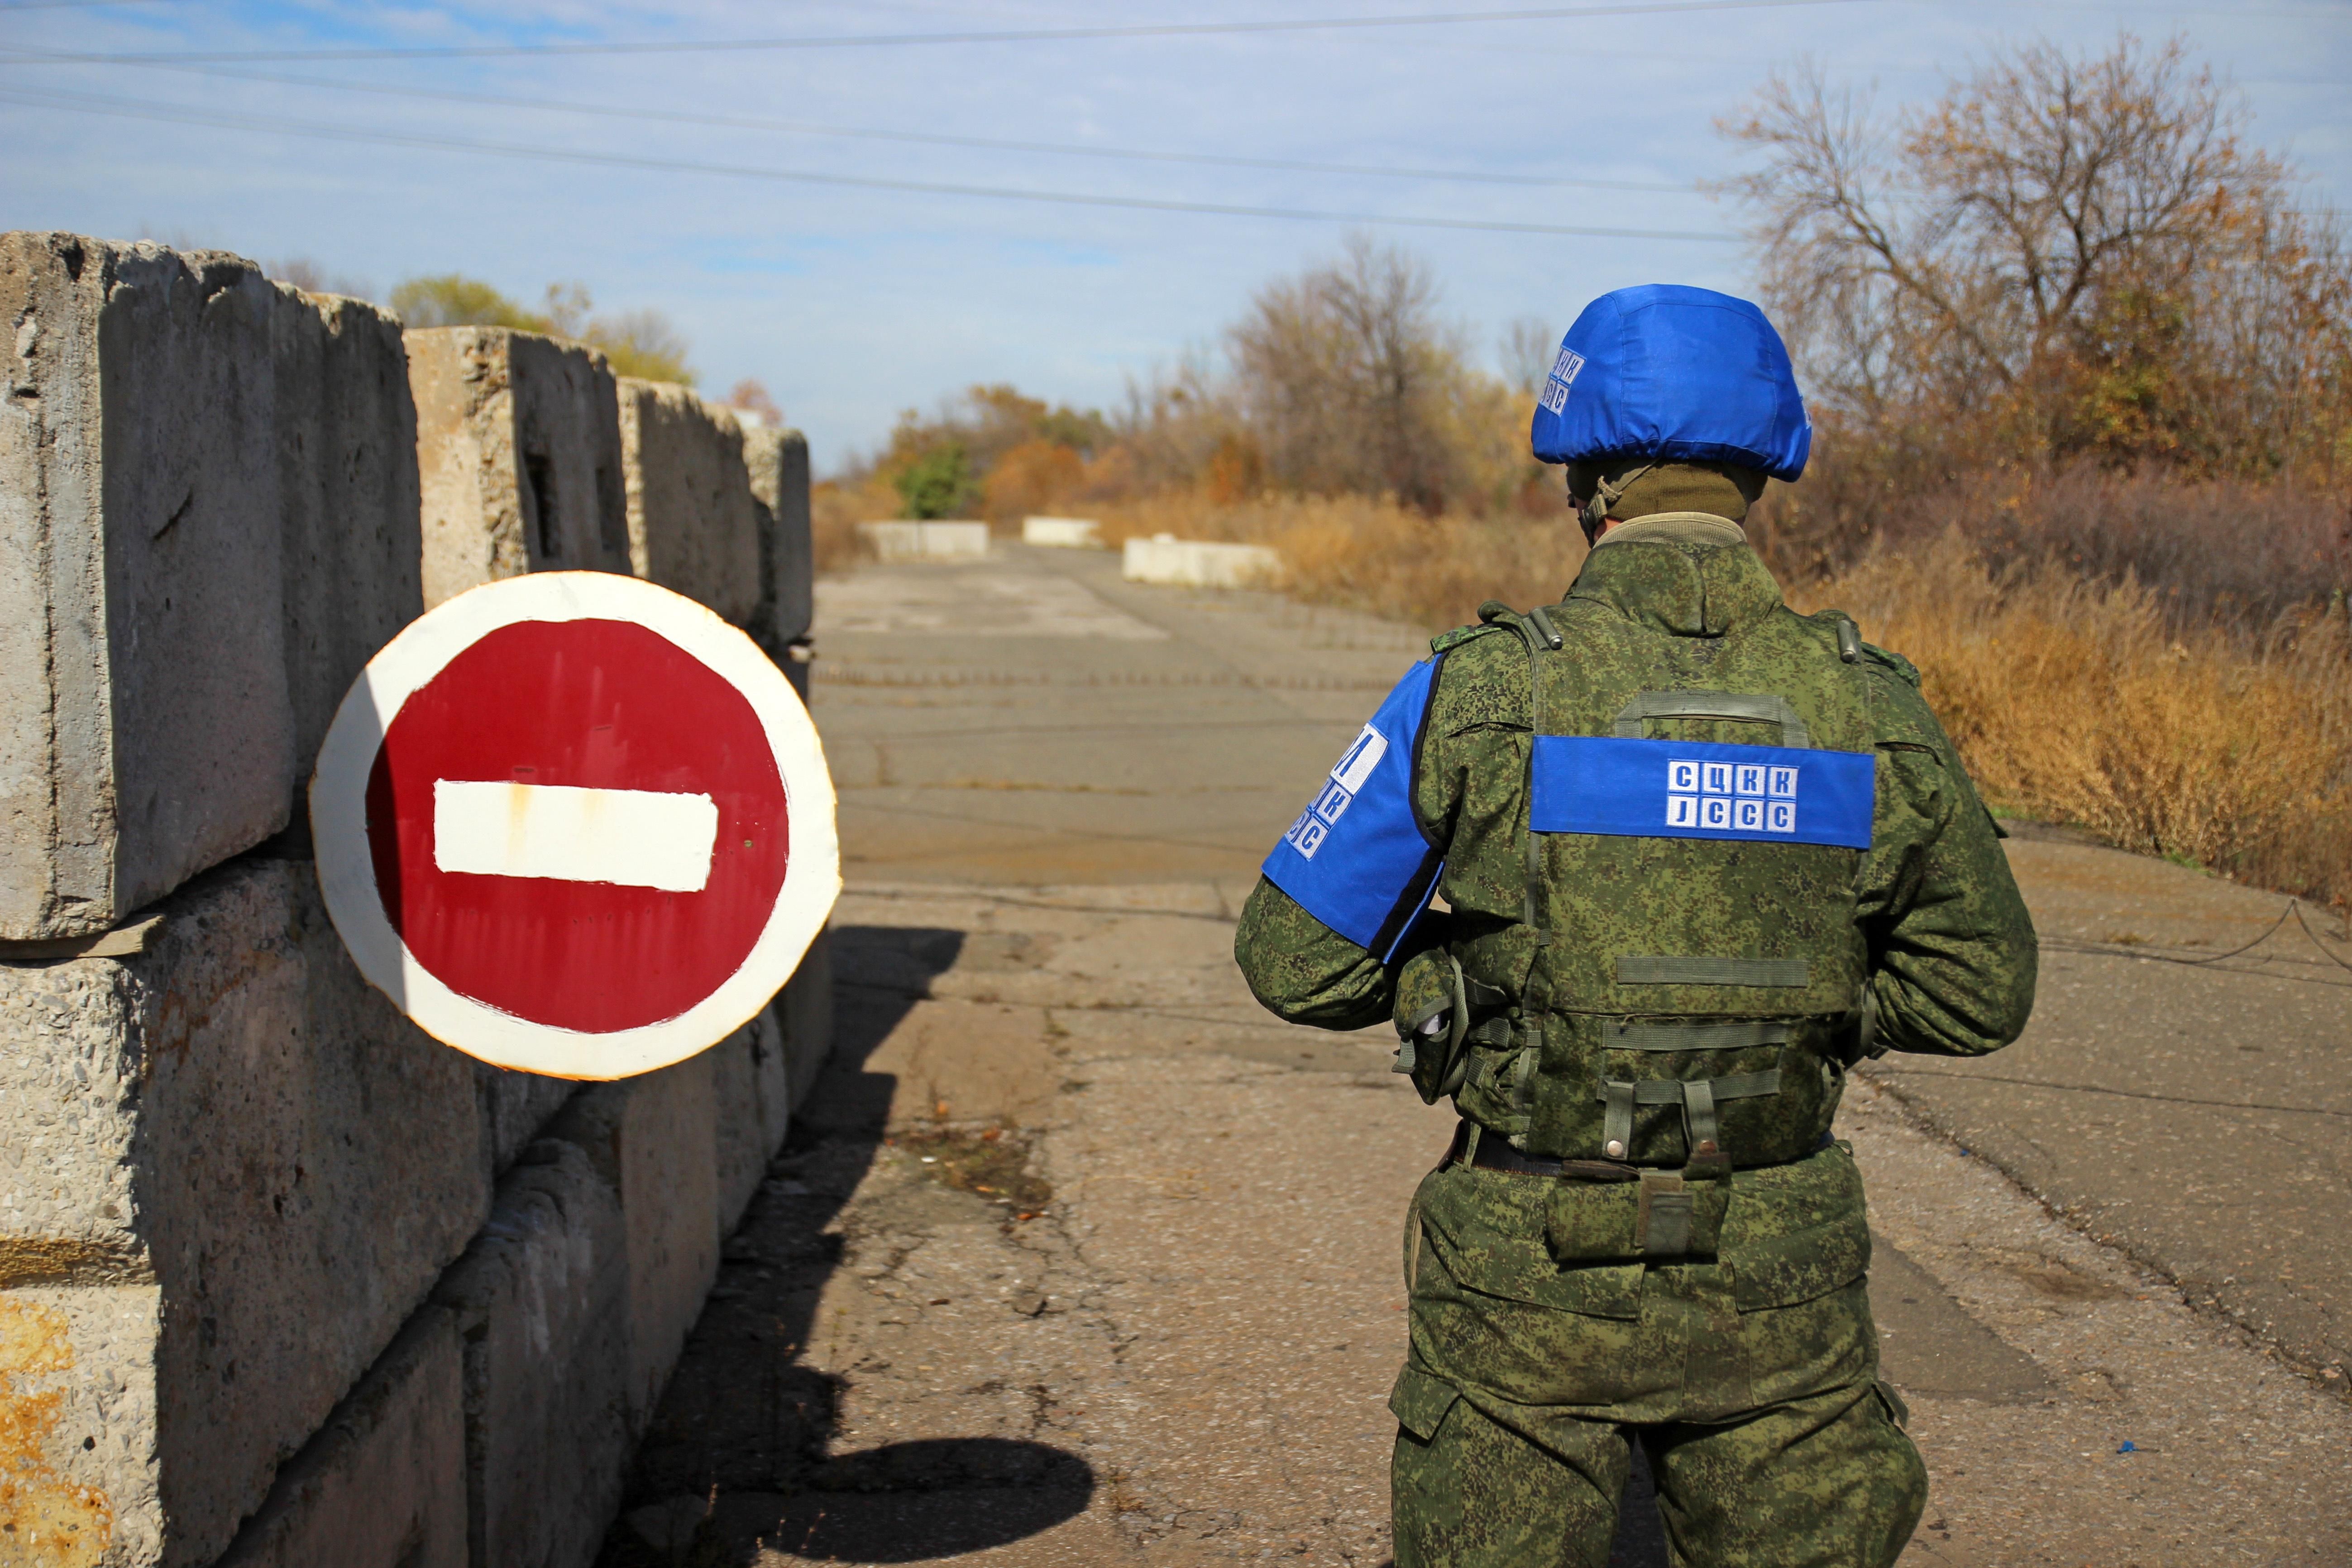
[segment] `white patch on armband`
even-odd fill
[[[1329,832],[1337,826],[1386,753],[1389,742],[1381,731],[1368,723],[1329,773],[1328,782],[1309,808],[1299,816],[1284,837],[1304,858],[1311,860]]]

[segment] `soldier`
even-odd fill
[[[1397,1568],[1509,1568],[1607,1562],[1633,1440],[1644,1446],[1676,1562],[1696,1565],[1893,1564],[1923,1510],[1927,1475],[1879,1363],[1864,1280],[1871,1249],[1859,1170],[1830,1129],[1847,1071],[1885,1050],[1979,1056],[2016,1038],[2032,1006],[2037,943],[1991,821],[1904,658],[1862,642],[1850,617],[1790,611],[1740,527],[1768,478],[1796,479],[1811,436],[1781,339],[1756,306],[1702,289],[1649,285],[1597,300],[1568,332],[1533,420],[1535,455],[1562,464],[1592,551],[1562,602],[1521,615],[1491,602],[1405,676],[1269,858],[1238,928],[1235,958],[1262,1004],[1286,1020],[1344,1030],[1391,1017],[1402,1039],[1397,1064],[1429,1102],[1451,1095],[1462,1121],[1442,1163],[1420,1184],[1405,1227],[1411,1351],[1391,1395]]]

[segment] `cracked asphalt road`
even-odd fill
[[[1013,552],[980,568],[871,570],[830,589],[817,709],[837,771],[851,886],[836,915],[842,1035],[835,1058],[740,1232],[644,1448],[604,1566],[962,1562],[1025,1565],[1386,1561],[1386,1391],[1403,1350],[1398,1234],[1406,1196],[1451,1126],[1388,1072],[1389,1040],[1287,1028],[1255,1009],[1229,964],[1232,920],[1265,845],[1420,643],[1393,626],[1255,595],[1198,595],[1124,586],[1100,557]],[[2197,956],[2280,900],[2111,852],[2038,841],[2011,847],[2053,952],[2053,989],[2026,1043],[1979,1066],[1890,1058],[1840,1117],[1869,1179],[1878,1247],[1872,1285],[1891,1378],[1908,1394],[1935,1489],[1907,1564],[2339,1564],[2352,1560],[2352,1409],[2314,1365],[2284,1306],[2340,1290],[2341,1142],[2302,1152],[2319,1178],[2281,1203],[2242,1142],[2283,1112],[2216,1108],[2215,1049],[2252,1042],[2290,1079],[2287,1103],[2336,1105],[2340,990],[2266,1012],[2264,969],[2308,977],[2287,951],[2235,978],[2147,963],[2147,952]],[[1638,1500],[1619,1549],[1627,1568],[1662,1561]],[[2210,1249],[2217,1289],[2176,1284],[2189,1240]],[[2285,1246],[2305,1267],[2258,1273]]]

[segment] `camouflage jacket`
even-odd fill
[[[1265,879],[1242,915],[1235,959],[1263,1005],[1291,1022],[1352,1029],[1391,1016],[1404,1033],[1442,1009],[1479,1022],[1438,1071],[1415,1073],[1425,1097],[1452,1093],[1464,1115],[1532,1152],[1678,1163],[1717,1131],[1743,1165],[1800,1157],[1825,1136],[1846,1065],[1865,1047],[1973,1056],[2000,1048],[2022,1030],[2033,994],[2036,941],[1991,822],[1904,659],[1861,643],[1843,615],[1796,616],[1734,525],[1697,514],[1665,514],[1619,527],[1593,552],[1564,601],[1546,612],[1445,634],[1407,685],[1426,692],[1410,761],[1410,816],[1444,870],[1437,886],[1448,913],[1422,917],[1402,942],[1345,937]],[[1530,752],[1539,734],[1605,736],[1647,700],[1640,733],[1709,752],[1778,740],[1812,759],[1863,755],[1867,846],[1530,831]],[[1675,715],[1669,697],[1775,693],[1782,732],[1717,714]],[[1624,954],[1757,954],[1766,969],[1681,976],[1693,959],[1626,959]]]

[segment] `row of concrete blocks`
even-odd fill
[[[570,1564],[587,1559],[530,1531],[593,1531],[708,1281],[712,1258],[829,1043],[829,977],[814,963],[763,1018],[701,1058],[633,1084],[593,1089],[485,1068],[425,1037],[358,977],[322,912],[301,836],[280,833],[332,710],[367,658],[425,607],[427,575],[449,592],[513,572],[573,565],[643,571],[735,616],[776,653],[806,631],[805,451],[782,437],[762,447],[680,390],[619,384],[591,350],[476,328],[411,333],[369,305],[282,289],[239,258],[45,235],[0,235],[0,317],[11,332],[0,406],[0,1562],[198,1565],[230,1552],[269,1561]],[[373,1471],[439,1475],[432,1445],[451,1422],[467,1435],[458,1483],[467,1558],[415,1554],[446,1526],[444,1505],[417,1500],[388,1547],[336,1510],[406,1508]],[[458,1335],[457,1403],[417,1393],[439,1373],[443,1327]],[[360,1492],[333,1502],[335,1464],[364,1447]],[[626,1307],[618,1318],[576,1299],[568,1268]],[[583,1389],[610,1422],[545,1416]],[[802,575],[789,590],[795,504]]]
[[[243,857],[174,894],[143,952],[0,967],[0,1101],[10,1108],[1,1160],[0,1294],[0,1562],[38,1564],[346,1564],[352,1568],[584,1568],[617,1505],[623,1472],[716,1273],[719,1246],[750,1201],[828,1047],[831,979],[822,946],[776,1005],[718,1047],[657,1074],[593,1088],[485,1068],[426,1037],[356,976],[324,915],[309,861]]]
[[[50,234],[0,235],[0,318],[10,332],[0,400],[0,943],[101,933],[197,874],[285,829],[326,726],[364,661],[425,607],[478,584],[527,571],[571,568],[632,572],[694,597],[749,631],[789,670],[812,614],[806,447],[795,432],[751,429],[680,387],[616,378],[593,349],[496,328],[402,331],[398,320],[358,300],[299,293],[237,257]]]

